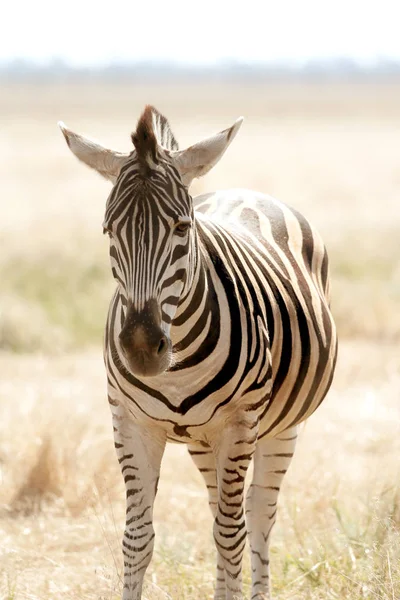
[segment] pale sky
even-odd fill
[[[166,59],[187,63],[211,63],[231,58],[247,61],[293,61],[301,63],[310,58],[350,57],[364,63],[372,63],[380,57],[400,59],[400,0],[244,0],[239,2],[234,0],[109,0],[105,2],[89,0],[69,0],[64,3],[54,0],[11,0],[3,10],[3,18],[0,27],[0,61],[22,56],[42,63],[54,58],[62,58],[72,65],[96,65],[116,60]]]

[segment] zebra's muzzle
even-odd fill
[[[132,328],[128,326],[123,328],[120,334],[119,338],[122,351],[128,365],[130,371],[135,375],[142,377],[148,377],[157,375],[163,372],[170,366],[171,358],[171,342],[159,326],[147,327],[138,325]]]

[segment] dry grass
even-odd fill
[[[223,161],[209,176],[195,184],[193,192],[236,186],[261,189],[297,207],[317,224],[329,247],[332,265],[334,310],[342,338],[338,372],[329,398],[304,428],[293,465],[284,485],[272,551],[274,596],[282,600],[392,600],[400,598],[400,441],[400,324],[399,197],[400,177],[397,130],[400,123],[400,85],[300,85],[220,86],[215,83],[208,86],[17,86],[2,89],[0,108],[3,120],[0,154],[1,194],[0,319],[1,376],[0,388],[0,598],[31,600],[117,598],[121,589],[120,541],[123,525],[124,491],[114,455],[100,350],[104,316],[112,284],[108,270],[107,243],[100,231],[108,185],[73,161],[55,125],[60,117],[70,126],[123,150],[129,147],[129,134],[145,102],[152,102],[168,115],[182,146],[229,124],[242,113],[247,117],[244,127]],[[157,549],[147,579],[147,599],[195,600],[212,597],[214,564],[211,524],[203,485],[183,447],[171,445],[166,452],[156,510]],[[249,564],[245,564],[245,584],[249,590]],[[95,343],[96,350],[80,348]]]
[[[54,359],[31,356],[15,357],[4,355],[0,399],[3,410],[0,431],[1,480],[0,503],[3,507],[0,517],[0,597],[39,600],[56,598],[115,599],[120,591],[121,554],[120,543],[124,514],[124,492],[112,445],[111,426],[105,399],[103,368],[99,351]],[[342,347],[335,386],[326,402],[303,430],[298,449],[281,496],[279,518],[273,542],[272,555],[275,596],[281,599],[391,599],[400,597],[400,498],[398,457],[400,452],[400,359],[393,346],[345,342]],[[204,485],[182,446],[169,446],[164,460],[156,512],[157,548],[148,578],[147,598],[190,600],[212,597],[214,550]],[[248,590],[250,569],[246,559],[245,580]]]

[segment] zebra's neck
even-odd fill
[[[210,267],[211,263],[209,254],[201,242],[202,232],[201,225],[196,220],[194,242],[190,259],[194,270],[188,288],[178,304],[177,310],[171,326],[171,339],[173,343],[177,368],[184,362],[186,366],[197,364],[214,350],[219,337],[221,322],[220,308]]]

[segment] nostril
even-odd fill
[[[163,353],[166,349],[167,343],[166,338],[167,337],[163,336],[160,341],[159,344],[157,351],[158,356],[159,355]]]

